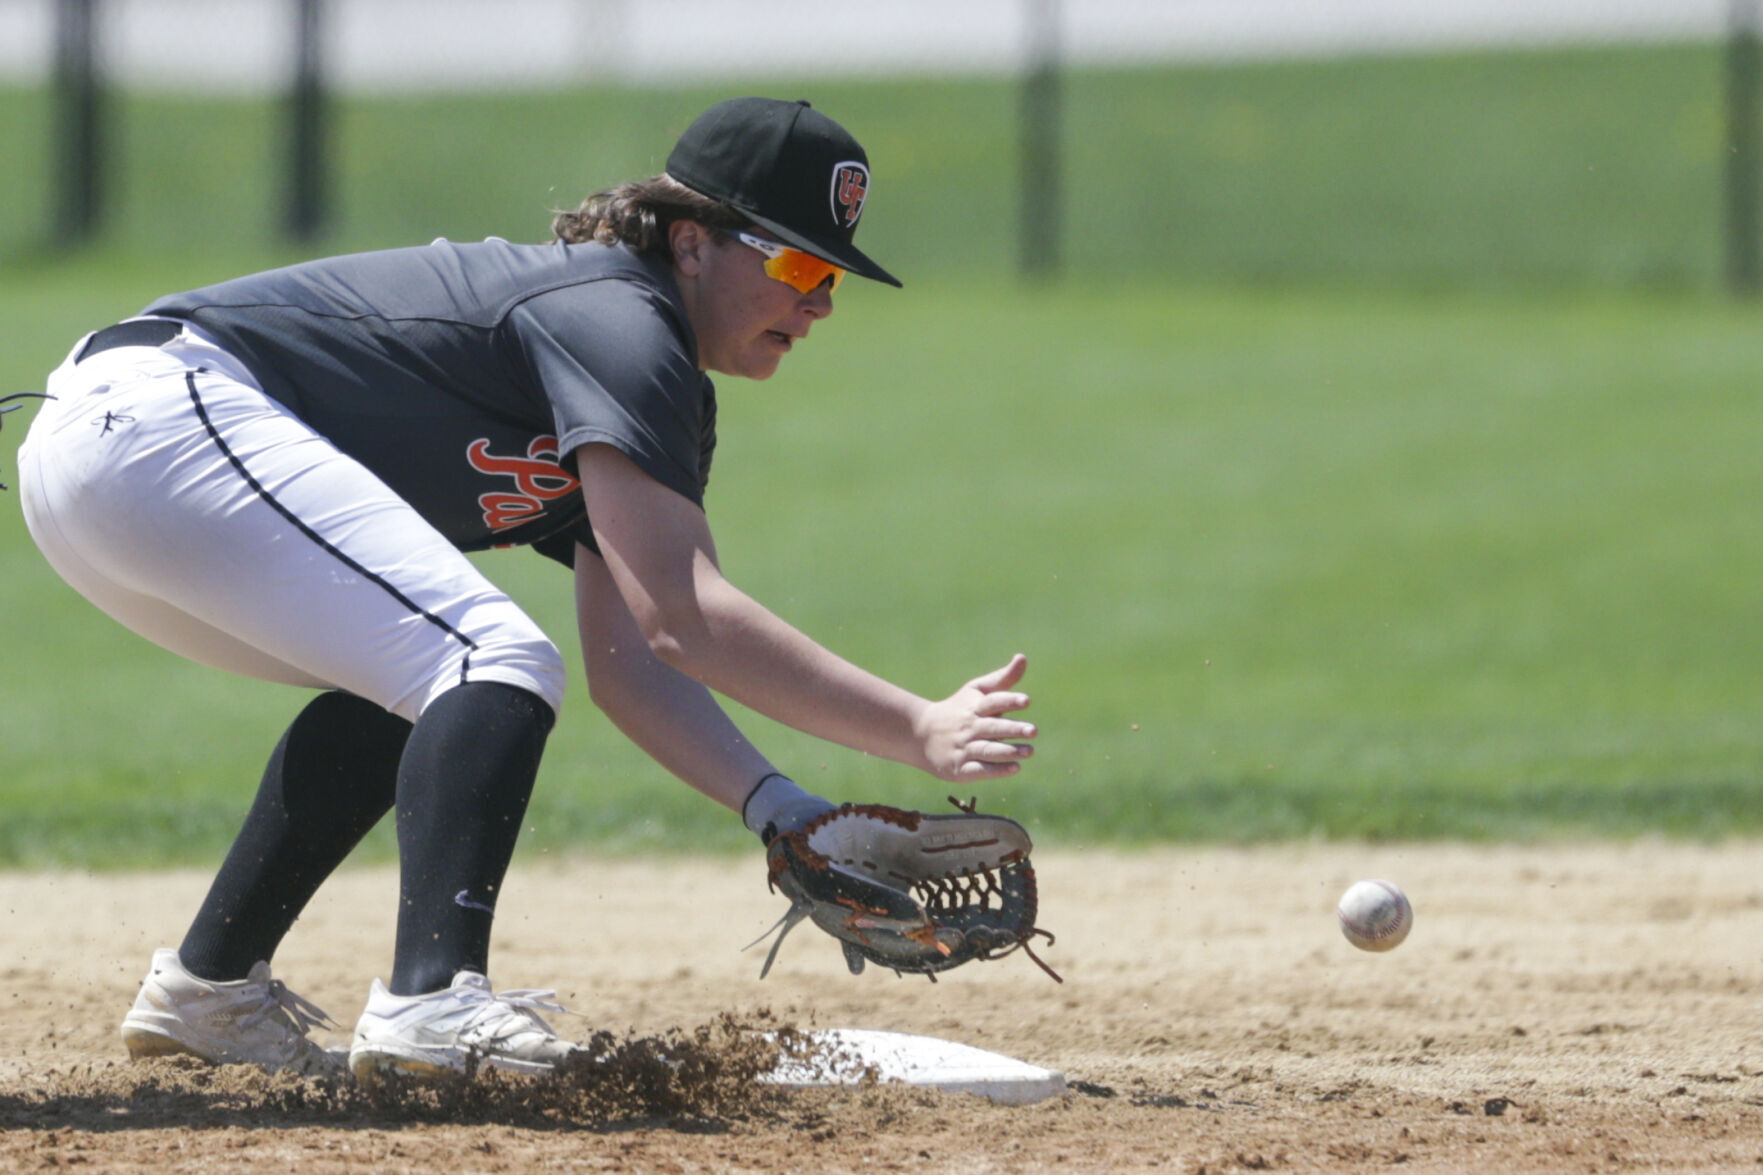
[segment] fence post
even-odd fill
[[[1060,85],[1060,0],[1026,0],[1027,58],[1020,107],[1021,167],[1019,206],[1019,250],[1021,273],[1032,278],[1052,277],[1058,271],[1061,259],[1062,207],[1060,143],[1061,104]]]
[[[322,67],[322,0],[293,0],[295,23],[295,67],[288,97],[289,149],[286,230],[294,241],[306,242],[319,235],[326,221],[326,124]]]
[[[55,241],[64,246],[78,245],[94,236],[100,223],[103,186],[101,140],[103,133],[103,96],[98,74],[96,29],[98,0],[59,0],[56,9],[54,140],[57,159],[53,216]]]
[[[1728,286],[1734,295],[1748,299],[1756,296],[1763,285],[1763,275],[1760,271],[1758,237],[1759,161],[1758,122],[1759,74],[1759,0],[1730,0],[1727,64],[1726,161],[1726,271]]]

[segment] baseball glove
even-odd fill
[[[778,931],[760,975],[766,977],[789,930],[807,919],[840,941],[851,973],[859,974],[868,960],[900,973],[922,973],[935,982],[936,974],[973,960],[992,960],[1020,948],[1055,981],[1063,981],[1028,945],[1037,934],[1052,943],[1054,936],[1034,926],[1038,904],[1036,879],[1028,857],[1033,847],[1026,830],[1012,819],[976,813],[973,801],[964,805],[951,797],[960,814],[928,815],[882,805],[848,804],[822,814],[800,829],[775,836],[767,847],[768,883],[791,901],[790,910],[759,941]]]

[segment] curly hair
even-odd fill
[[[555,240],[565,243],[621,243],[639,253],[670,258],[669,228],[676,221],[694,221],[707,227],[717,239],[748,226],[750,220],[728,205],[711,199],[663,174],[627,182],[591,195],[574,211],[557,211],[551,224]]]

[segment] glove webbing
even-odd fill
[[[940,919],[968,912],[984,912],[1005,907],[1005,897],[997,870],[983,869],[973,873],[922,879],[914,882],[911,891],[927,913]],[[1062,977],[1034,952],[1029,944],[1034,936],[1044,937],[1051,946],[1056,940],[1052,933],[1030,926],[1022,938],[1011,938],[1007,945],[1000,947],[979,947],[977,956],[987,960],[1000,958],[1019,948],[1038,966],[1057,982],[1063,983]],[[1035,881],[1032,867],[1018,857],[1004,863],[1013,868],[1031,884]],[[985,928],[977,927],[967,933],[971,936],[984,934]],[[934,973],[926,973],[933,983],[937,980]]]

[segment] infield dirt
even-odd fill
[[[576,1014],[556,1021],[578,1039],[611,1032],[623,1066],[596,1084],[487,1081],[463,1091],[372,1097],[349,1087],[171,1061],[129,1064],[115,1033],[155,946],[175,944],[208,879],[199,873],[1,875],[0,1170],[401,1172],[1046,1171],[1763,1172],[1763,857],[1757,844],[1506,847],[1301,845],[1038,854],[1044,924],[1059,940],[1041,953],[1066,979],[1059,986],[1023,957],[963,968],[939,982],[847,973],[835,946],[810,928],[796,931],[767,981],[757,979],[762,950],[740,951],[781,913],[782,900],[765,892],[758,860],[517,862],[501,905],[493,978],[499,987],[553,987]],[[1029,1108],[899,1088],[769,1093],[746,1079],[743,1026],[886,1028],[954,1039],[1064,1071],[1072,1092]],[[279,976],[348,1025],[389,957],[396,874],[374,867],[334,878],[275,960]],[[1400,882],[1417,909],[1411,938],[1387,956],[1353,950],[1333,923],[1336,896],[1361,876]]]

